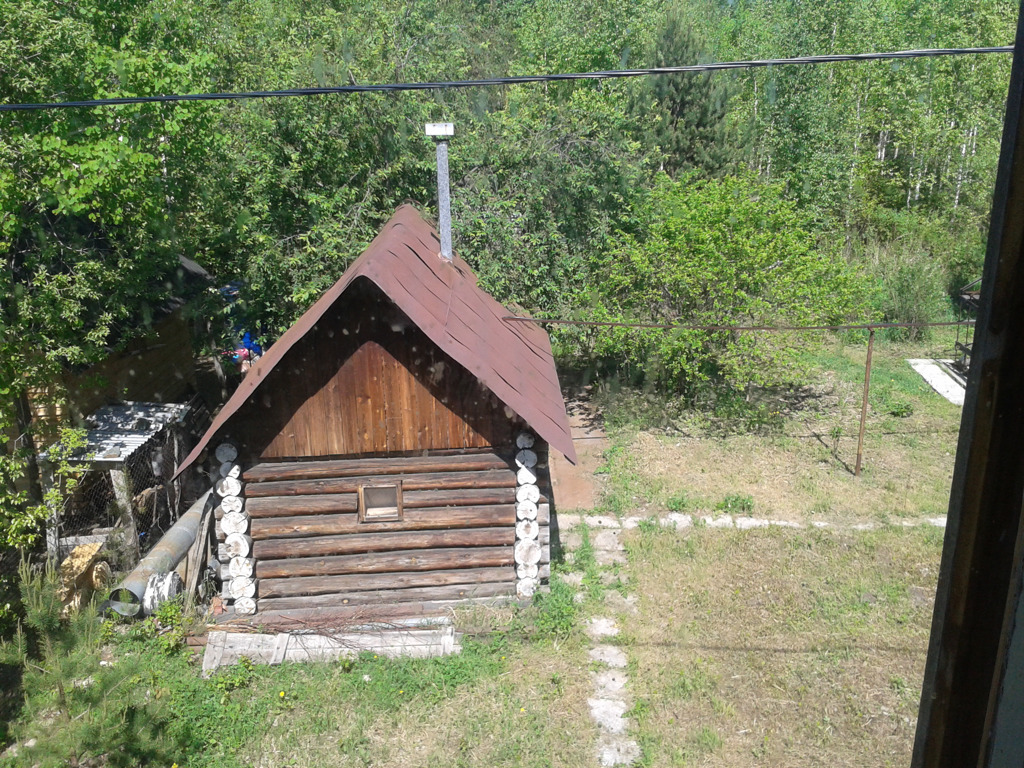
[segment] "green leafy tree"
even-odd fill
[[[750,176],[705,180],[688,177],[676,182],[662,175],[639,217],[650,223],[640,235],[625,235],[607,256],[598,291],[598,313],[613,321],[691,325],[802,325],[866,319],[869,294],[864,280],[837,255],[820,248],[811,234],[807,217],[782,195],[781,185],[760,183]],[[648,381],[692,397],[711,381],[741,390],[749,386],[782,383],[790,372],[785,366],[796,339],[724,330],[679,330],[608,328],[595,333],[593,353],[613,366],[624,365]]]
[[[195,185],[205,155],[216,142],[210,108],[202,105],[141,105],[128,108],[5,113],[0,118],[0,279],[0,433],[4,449],[0,457],[0,516],[23,543],[26,532],[15,522],[27,505],[42,501],[34,461],[36,447],[26,394],[31,387],[55,392],[61,368],[94,363],[122,343],[147,330],[157,306],[174,290],[178,255],[199,250],[191,235],[194,221],[203,219]],[[180,42],[170,28],[154,30],[152,17],[140,13],[145,4],[92,2],[59,5],[33,0],[0,3],[0,90],[9,102],[39,102],[149,94],[200,87],[210,60],[183,46],[170,55],[140,45],[155,37],[161,45]]]

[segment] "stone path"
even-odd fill
[[[606,558],[612,558],[601,565],[606,565],[612,562],[626,562],[621,546],[611,547],[612,539],[616,542],[619,532],[624,529],[634,529],[647,520],[669,529],[683,529],[698,525],[703,525],[710,528],[734,528],[744,530],[759,528],[782,527],[795,529],[820,528],[839,530],[875,530],[885,526],[880,523],[867,522],[849,524],[824,521],[813,521],[809,524],[786,520],[764,519],[741,515],[695,516],[679,513],[671,513],[659,518],[624,517],[620,519],[609,515],[593,515],[559,514],[558,521],[561,528],[568,531],[584,522],[589,528],[602,529],[593,536],[595,550],[599,550],[599,541],[603,545]],[[892,524],[906,527],[929,526],[945,528],[946,524],[945,516],[900,521]]]
[[[636,612],[632,596],[623,597],[618,591],[606,590],[605,605],[610,615],[595,616],[587,621],[585,631],[590,640],[589,657],[595,668],[591,673],[595,693],[588,701],[591,715],[599,730],[598,751],[597,756],[599,764],[605,768],[630,765],[640,758],[638,743],[628,737],[629,721],[626,715],[630,707],[627,672],[627,656],[613,641],[620,631],[613,613]],[[617,530],[601,530],[591,537],[591,541],[597,562],[604,567],[627,561]],[[563,519],[562,523],[569,544],[574,548],[579,545],[579,536],[570,530]],[[578,588],[582,585],[582,574],[570,574],[568,581]],[[582,601],[584,593],[578,592],[576,597]],[[571,523],[579,524],[578,518]]]

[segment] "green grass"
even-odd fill
[[[664,494],[664,486],[662,482],[643,473],[629,449],[629,443],[633,433],[624,432],[613,435],[613,445],[604,452],[604,460],[595,473],[604,477],[603,489],[598,510],[618,516],[634,514],[645,505],[662,498]]]
[[[0,760],[0,765],[65,766],[69,764],[215,766],[230,768],[260,764],[263,744],[293,756],[293,765],[407,765],[406,744],[388,739],[405,726],[424,732],[430,713],[450,709],[451,727],[462,735],[432,746],[422,764],[491,765],[543,765],[552,749],[575,753],[589,748],[589,731],[582,728],[580,745],[558,745],[561,698],[583,697],[570,673],[582,663],[576,607],[570,590],[555,577],[550,594],[541,595],[533,607],[509,611],[498,630],[476,637],[464,636],[462,654],[433,659],[389,659],[368,654],[332,663],[257,665],[244,660],[203,680],[198,661],[183,642],[191,620],[175,602],[163,606],[157,616],[132,624],[99,623],[94,612],[85,610],[69,622],[60,620],[53,572],[30,579],[26,631],[0,647],[0,661],[23,669],[24,706],[10,724],[10,737],[21,743],[19,756]],[[547,680],[519,672],[551,654],[552,642],[559,644],[561,656],[549,668]],[[490,734],[480,747],[480,732]],[[513,716],[518,726],[505,729]]]

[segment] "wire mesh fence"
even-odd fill
[[[40,468],[50,510],[45,526],[47,555],[59,561],[80,544],[101,543],[115,569],[131,568],[152,546],[197,496],[188,475],[171,480],[178,463],[185,457],[209,421],[209,410],[198,396],[186,404],[126,403],[100,408],[88,421],[83,445],[61,455],[52,449],[40,456]]]

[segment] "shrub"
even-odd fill
[[[810,221],[784,196],[780,185],[762,183],[752,176],[673,181],[662,175],[636,219],[647,223],[645,232],[621,235],[602,263],[599,302],[590,314],[606,320],[676,325],[797,325],[866,319],[868,311],[868,282],[836,254],[818,247],[810,233]],[[785,378],[798,340],[795,336],[708,330],[602,327],[594,331],[594,354],[612,368],[626,368],[663,389],[679,391],[690,397],[709,382],[722,382],[733,388],[779,383]]]

